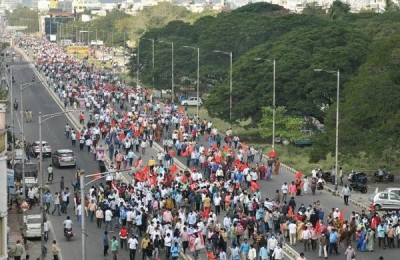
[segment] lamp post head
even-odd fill
[[[321,72],[323,70],[321,69],[314,69],[314,72]]]

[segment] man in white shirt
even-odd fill
[[[288,188],[288,186],[286,182],[282,185],[281,189],[282,193],[282,201],[280,202],[283,202],[287,200]]]
[[[222,198],[221,197],[219,193],[217,192],[214,196],[213,201],[215,208],[215,212],[217,216],[220,214],[220,207]]]
[[[267,242],[267,246],[270,250],[270,254],[273,254],[276,247],[277,247],[278,243],[278,242],[274,235],[272,235],[271,238],[269,238]],[[276,257],[275,259],[277,259]],[[282,259],[281,257],[280,259]]]
[[[105,231],[108,231],[108,226],[111,225],[111,221],[112,221],[113,214],[110,208],[108,208],[105,212]]]
[[[166,258],[169,259],[171,255],[172,238],[170,233],[166,233],[166,235],[164,239],[164,244],[166,252]]]
[[[297,224],[296,226],[295,222],[291,222],[288,226],[289,234],[290,244],[291,246],[296,245],[297,239],[296,241],[297,235]]]
[[[282,260],[284,258],[284,254],[283,250],[280,246],[279,244],[278,244],[273,251],[272,256],[275,260]]]
[[[135,236],[131,236],[133,237],[129,238],[128,243],[129,248],[130,252],[129,251],[130,260],[134,260],[135,259],[136,251],[138,243],[137,237]]]

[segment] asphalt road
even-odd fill
[[[93,160],[92,155],[85,152],[80,152],[79,149],[73,148],[63,135],[63,130],[68,118],[64,116],[51,119],[43,124],[43,139],[49,142],[52,146],[53,151],[62,148],[72,148],[77,155],[77,161],[78,167],[85,169],[87,173],[94,172],[97,168]],[[31,87],[26,88],[23,94],[24,107],[32,109],[34,116],[40,111],[44,114],[56,113],[61,111],[45,89],[37,83]],[[75,225],[75,238],[70,242],[66,242],[62,235],[62,223],[65,219],[65,216],[60,217],[56,216],[49,216],[55,231],[55,238],[60,243],[63,259],[76,259],[81,258],[81,240],[79,230]],[[335,207],[344,208],[346,216],[350,215],[352,211],[362,211],[353,205],[345,206],[342,200],[325,191],[317,192],[317,196],[305,195],[297,197],[296,201],[299,206],[302,202],[306,205],[312,204],[315,201],[319,200],[325,211],[329,212],[331,208]],[[102,230],[96,228],[94,223],[89,222],[87,228],[87,259],[102,259]],[[283,182],[291,182],[295,177],[290,173],[282,170],[278,176],[272,176],[271,182],[261,181],[260,187],[263,197],[268,197],[272,198],[276,189],[279,189]],[[357,260],[377,260],[379,256],[384,255],[386,259],[398,259],[399,249],[389,249],[383,250],[377,249],[373,252],[361,252],[357,253]],[[64,176],[66,185],[74,178],[74,169],[56,169],[53,183],[50,187],[52,191],[58,190],[60,177]],[[25,124],[25,136],[28,141],[36,141],[38,138],[38,131],[37,116],[35,116],[32,123]],[[32,73],[28,70],[15,71],[16,82],[30,82]],[[155,155],[156,151],[153,149],[149,149],[144,157],[144,161],[149,160],[150,154]],[[318,255],[314,252],[306,252],[307,259],[317,259]],[[342,248],[340,256],[330,256],[330,259],[344,259],[343,250]],[[16,133],[19,133],[19,125],[20,119],[15,119]],[[300,253],[303,249],[302,244],[293,247]],[[13,93],[16,98],[20,93],[19,89],[14,88]],[[122,259],[126,259],[127,253],[121,252]],[[73,214],[71,207],[68,212]],[[49,162],[45,162],[44,169]],[[204,254],[202,259],[206,259]],[[204,139],[200,138],[201,143]],[[183,162],[182,158],[178,158]]]
[[[42,84],[36,78],[36,82],[23,90],[23,95],[24,109],[31,109],[34,115],[32,122],[24,124],[25,139],[30,143],[39,140],[38,113],[42,111],[42,115],[51,114],[61,112],[59,107],[49,94]],[[64,137],[64,127],[68,121],[67,116],[63,115],[51,119],[42,123],[42,132],[43,140],[47,141],[51,146],[53,151],[66,148],[71,149],[75,152],[77,159],[77,167],[83,169],[89,174],[96,172],[98,168],[97,164],[93,159],[93,155],[84,150],[80,152],[79,147],[72,147],[71,142]],[[82,259],[81,235],[81,231],[76,221],[75,221],[73,230],[75,235],[71,242],[67,242],[63,236],[63,222],[67,215],[57,216],[57,212],[54,216],[49,216],[54,232],[55,238],[60,245],[62,258],[66,260],[75,259]],[[97,228],[95,222],[86,221],[86,259],[111,259],[111,256],[103,257],[103,249],[102,239],[104,230]],[[49,186],[52,193],[59,191],[61,176],[65,178],[65,185],[70,187],[73,190],[70,184],[74,179],[75,169],[73,168],[54,169],[54,181]],[[32,75],[33,71],[29,68],[23,69],[17,68],[13,71],[16,82],[13,86],[13,99],[17,98],[21,107],[19,84],[32,82]],[[16,138],[21,139],[22,120],[19,113],[14,113],[14,125]],[[48,159],[43,163],[44,175],[44,180],[47,180],[47,167],[52,161]],[[123,259],[129,259],[128,251],[120,250],[119,256]],[[71,219],[76,220],[74,214],[73,208],[70,203],[68,210]],[[150,152],[144,156],[144,160],[150,159]],[[115,232],[108,235],[118,235],[118,230],[115,228]],[[30,255],[35,259],[36,255]],[[49,241],[47,247],[50,249]],[[12,124],[10,119],[8,124]]]

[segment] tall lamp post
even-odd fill
[[[22,95],[24,90],[29,87],[36,83],[34,82],[28,82],[30,83],[26,83],[20,84],[20,96],[21,108],[20,112],[21,116],[21,126],[22,142],[23,148],[25,152],[25,145],[24,126],[24,108],[23,95]],[[22,158],[23,159],[22,164],[22,185],[24,194],[24,198],[26,193],[25,174],[25,153],[24,151]]]
[[[340,70],[334,71],[334,70],[314,69],[315,72],[323,72],[335,75],[337,76],[337,80],[336,99],[336,119],[335,148],[335,189],[337,192],[338,186],[338,162],[339,142],[339,113],[340,93]]]
[[[44,240],[44,222],[46,218],[44,206],[43,193],[44,182],[43,165],[43,150],[42,129],[42,124],[48,120],[65,114],[71,112],[71,110],[66,110],[68,111],[64,111],[56,113],[43,115],[40,111],[38,115],[39,133],[39,148],[40,146],[39,155],[39,170],[41,177],[40,199],[41,207],[41,213],[42,217],[41,224],[41,232],[42,236],[41,243],[41,259],[45,260],[45,256],[44,247],[45,247]]]
[[[155,87],[154,84],[155,84],[154,77],[155,60],[155,41],[154,37],[153,39],[146,38],[142,38],[140,39],[151,41],[152,43],[152,80],[153,88]]]
[[[229,97],[230,95],[229,104],[229,118],[231,123],[232,121],[232,102],[233,104],[232,97],[233,79],[233,52],[229,52],[217,50],[214,50],[215,53],[221,53],[229,56],[230,60],[230,73],[229,71],[230,76],[230,80],[229,84],[230,88]]]
[[[171,44],[171,103],[174,103],[174,43],[172,42],[164,41],[160,40],[157,42]]]
[[[197,121],[199,118],[199,93],[200,75],[200,48],[198,47],[186,46],[182,46],[185,48],[189,48],[195,50],[197,50],[197,86],[196,95],[197,99],[196,106],[196,115]]]

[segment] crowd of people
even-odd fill
[[[229,129],[222,133],[209,121],[188,114],[176,104],[162,104],[154,101],[150,89],[129,87],[105,70],[96,68],[63,52],[59,47],[44,40],[25,39],[19,42],[20,46],[31,50],[35,58],[37,69],[42,72],[55,92],[66,107],[81,107],[85,109],[77,118],[82,127],[75,129],[70,125],[65,125],[65,137],[70,139],[72,147],[79,144],[80,150],[90,152],[102,171],[107,152],[111,163],[104,185],[100,180],[88,190],[86,198],[81,199],[77,193],[73,197],[78,223],[83,216],[96,223],[96,227],[103,230],[103,255],[107,255],[110,248],[115,260],[120,250],[129,250],[130,259],[135,259],[137,249],[141,251],[143,259],[178,259],[180,253],[191,254],[197,259],[206,252],[209,259],[231,260],[284,259],[283,244],[304,243],[304,252],[316,251],[320,257],[326,257],[343,249],[347,259],[354,259],[357,251],[373,251],[377,239],[379,247],[388,248],[400,247],[400,227],[398,223],[398,212],[387,212],[380,215],[374,212],[354,213],[347,218],[339,208],[333,208],[331,212],[325,212],[317,199],[312,205],[297,205],[296,200],[302,190],[308,195],[309,185],[314,195],[318,182],[316,178],[308,179],[297,175],[291,184],[284,183],[273,198],[267,198],[260,193],[259,180],[268,179],[279,172],[279,163],[274,152],[266,161],[262,155],[262,150],[247,146]],[[69,202],[70,191],[63,188],[55,197],[45,201],[54,204],[53,214],[62,204]],[[147,160],[143,158],[156,141],[163,148]],[[187,168],[179,169],[176,162],[182,159]],[[122,170],[127,170],[131,177],[123,177]],[[306,259],[302,252],[297,259]],[[61,213],[67,213],[68,204]],[[353,240],[356,246],[352,249]]]

